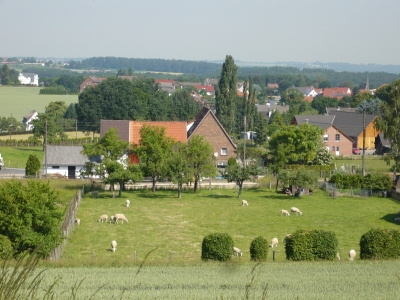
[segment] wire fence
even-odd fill
[[[84,185],[81,191],[80,189],[76,194],[72,200],[69,208],[62,223],[61,228],[63,239],[63,243],[59,245],[49,253],[48,259],[52,261],[57,261],[60,259],[62,252],[62,247],[66,244],[67,238],[72,230],[75,224],[76,215],[77,209],[82,199],[82,195],[84,195],[84,187],[85,189]]]
[[[335,183],[324,182],[321,187],[326,190],[329,196],[334,198],[340,196],[349,196],[366,197],[370,197],[374,196],[375,197],[380,196],[384,197],[388,196],[386,191],[367,189],[341,189],[337,188]]]

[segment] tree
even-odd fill
[[[304,97],[297,89],[289,89],[285,91],[281,94],[281,96],[280,103],[283,104],[292,106],[293,105],[297,105],[301,103],[303,101]]]
[[[37,119],[32,120],[32,125],[34,126],[32,131],[34,139],[44,139],[43,145],[47,145],[45,144],[54,142],[58,138],[67,138],[63,131],[63,128],[56,123],[53,117],[44,113],[39,113]],[[47,141],[45,140],[47,136]]]
[[[175,142],[172,138],[166,136],[166,127],[149,126],[144,124],[140,130],[140,136],[139,145],[134,145],[133,152],[139,159],[139,164],[144,175],[152,178],[152,191],[156,192],[155,186],[157,182],[166,176],[168,166],[167,164],[167,160],[173,150]]]
[[[258,145],[262,145],[267,142],[268,138],[267,131],[267,122],[266,120],[261,113],[258,113],[256,116],[255,126],[256,136],[254,140],[255,144]]]
[[[324,97],[318,96],[319,97],[314,97],[312,102],[311,103],[311,107],[316,110],[317,110],[319,114],[326,114],[326,108],[328,107],[332,108],[333,107],[337,107],[339,102],[337,98]]]
[[[198,113],[201,109],[200,104],[192,97],[188,91],[183,89],[184,90],[177,90],[172,94],[171,98],[172,102],[171,105],[175,108],[171,112],[173,115],[173,119],[177,120],[188,121],[194,119]]]
[[[129,176],[121,171],[127,169],[127,161],[124,157],[129,149],[129,143],[121,139],[117,133],[117,129],[111,127],[97,143],[84,145],[83,153],[89,157],[98,156],[102,157],[102,163],[95,168],[97,174],[104,178],[105,180],[109,180],[107,177],[111,178],[110,183],[110,187],[111,191],[114,191],[114,182],[120,182],[126,178],[134,180],[135,177],[129,178]],[[86,174],[90,174],[93,166],[87,165],[86,171],[83,172]],[[121,191],[123,188],[123,184],[119,186]],[[124,167],[116,166],[115,162]],[[112,174],[114,172],[118,173],[118,175]],[[122,172],[124,176],[121,175]]]
[[[235,182],[238,188],[238,199],[241,195],[244,181],[247,180],[254,178],[254,176],[258,175],[259,171],[257,166],[255,163],[251,162],[243,166],[243,162],[242,164],[230,165],[227,166],[225,175],[229,183],[230,182]]]
[[[314,164],[319,165],[329,165],[333,162],[334,158],[333,154],[329,152],[330,151],[325,148],[319,148],[321,149],[317,150],[316,155],[313,161]]]
[[[28,176],[37,175],[41,167],[40,161],[39,160],[36,155],[31,155],[33,154],[29,155],[26,165],[25,172],[25,174]]]
[[[229,55],[227,55],[223,64],[221,72],[221,75],[216,92],[215,103],[216,101],[216,115],[218,119],[224,128],[230,133],[234,132],[237,93],[236,89],[237,79],[237,66],[235,65],[233,57]]]
[[[396,80],[389,85],[377,89],[376,96],[382,101],[380,107],[381,114],[376,119],[376,128],[381,131],[382,131],[385,139],[389,140],[391,147],[391,151],[383,157],[389,166],[391,161],[394,160],[394,180],[396,180],[396,175],[397,167],[400,166],[400,130],[399,132],[400,124],[400,80]]]
[[[203,136],[197,135],[193,135],[188,142],[188,151],[187,149],[188,157],[188,163],[191,169],[191,176],[194,181],[194,192],[197,192],[198,183],[201,177],[215,176],[216,170],[213,152],[215,152],[213,148],[210,144]]]
[[[43,258],[47,256],[49,252],[62,242],[62,234],[60,228],[63,212],[57,207],[58,197],[58,193],[50,186],[49,182],[45,182],[34,180],[22,181],[8,180],[1,183],[0,188],[0,235],[8,236],[17,255],[26,252],[31,253],[34,249],[38,248],[38,254]]]
[[[121,162],[121,160],[118,161],[107,159],[104,162],[105,169],[108,175],[107,179],[110,183],[110,185],[114,185],[115,183],[119,183],[119,190],[118,197],[121,197],[122,190],[125,190],[125,182],[131,181],[134,183],[141,181],[143,178],[141,170],[138,164],[128,164],[128,157]]]
[[[167,163],[168,165],[167,171],[167,175],[173,183],[177,184],[178,188],[178,198],[181,199],[182,189],[182,184],[191,182],[192,176],[192,170],[188,163],[188,148],[187,144],[177,143],[174,148],[174,151],[171,153]]]
[[[364,100],[360,103],[358,105],[356,109],[357,114],[358,113],[363,113],[365,110],[366,114],[379,114],[380,112],[380,106],[381,100],[377,99],[372,99],[368,101],[366,100]]]

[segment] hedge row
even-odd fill
[[[392,259],[400,257],[400,232],[396,230],[384,229],[372,229],[361,237],[360,244],[360,259]]]
[[[392,180],[388,175],[380,174],[368,174],[364,177],[360,174],[348,174],[341,172],[339,172],[332,175],[329,182],[336,184],[336,187],[340,189],[357,189],[364,188],[362,189],[383,190],[387,190],[391,189],[392,184]]]
[[[66,95],[67,93],[67,92],[64,87],[48,87],[40,89],[39,94],[50,95]]]

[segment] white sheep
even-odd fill
[[[115,214],[115,223],[118,224],[118,220],[121,220],[122,221],[122,225],[125,220],[127,224],[128,223],[128,219],[122,214]]]
[[[127,199],[126,202],[126,207],[129,207],[130,203],[130,200]]]
[[[282,241],[283,243],[287,243],[286,242],[291,236],[291,234],[287,234],[283,240]]]
[[[299,209],[295,207],[291,207],[291,211],[292,213],[296,213],[296,216],[298,214],[302,215],[302,213]]]
[[[274,238],[271,240],[270,247],[272,248],[277,247],[278,243],[278,238]]]
[[[116,217],[115,216],[111,216],[110,219],[110,225],[112,223],[116,223]]]
[[[101,215],[97,222],[107,222],[108,220],[108,216],[106,215]]]
[[[113,252],[115,252],[116,251],[117,243],[114,239],[111,243],[111,247]]]
[[[242,252],[239,248],[235,247],[233,247],[233,255],[238,256],[242,256]]]
[[[356,251],[353,249],[349,251],[349,260],[352,260],[350,261],[354,260],[355,256],[356,258]]]
[[[81,223],[80,219],[75,219],[75,223],[78,225],[80,225],[80,221]]]
[[[246,200],[242,200],[242,206],[248,206],[248,202]]]
[[[284,216],[290,216],[289,212],[286,210],[282,209],[281,211],[281,215]]]

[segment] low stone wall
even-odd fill
[[[389,196],[396,200],[400,201],[400,190],[394,190],[389,192],[388,191],[388,196]]]

